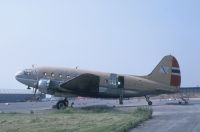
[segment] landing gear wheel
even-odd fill
[[[63,100],[59,101],[58,101],[56,105],[57,109],[64,109],[68,106],[68,102],[66,102]]]
[[[149,100],[148,105],[151,106],[152,104],[151,100],[150,102]]]
[[[121,95],[119,99],[119,104],[122,105],[123,105],[123,97]]]
[[[68,107],[69,103],[68,99],[66,98],[65,97],[64,102],[65,102],[67,107]]]

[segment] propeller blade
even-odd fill
[[[35,88],[34,95],[35,96],[37,92],[37,88]]]

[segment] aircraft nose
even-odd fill
[[[15,79],[18,81],[20,81],[21,76],[22,78],[23,72],[24,71],[18,71],[15,75]]]

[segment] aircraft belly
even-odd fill
[[[108,88],[104,87],[99,87],[99,93],[104,93],[108,91]]]
[[[115,88],[101,87],[99,87],[99,95],[100,97],[113,98],[119,98],[119,97],[122,93],[124,97],[135,97],[140,95],[140,93],[138,91],[130,90]]]

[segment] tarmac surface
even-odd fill
[[[178,106],[177,101],[169,100],[160,100],[158,99],[152,100],[153,104],[154,105],[150,107],[153,109],[153,117],[136,128],[130,131],[133,132],[199,132],[200,130],[200,98],[198,99],[190,99],[190,103],[187,105],[179,105]],[[70,100],[70,102],[74,102],[74,107],[96,106],[103,105],[110,106],[114,106],[122,110],[128,111],[136,109],[138,106],[143,107],[148,107],[146,101],[143,99],[136,99],[126,100],[124,101],[124,105],[120,105],[118,104],[118,100],[113,100],[91,99],[87,99],[83,98],[83,99]],[[8,113],[12,112],[23,113],[30,113],[31,111],[38,112],[43,112],[46,110],[52,110],[52,106],[56,104],[56,101],[48,101],[46,102],[31,102],[9,103],[0,103],[0,112]]]
[[[133,132],[199,132],[200,130],[200,99],[192,99],[188,105],[180,105],[173,103],[167,103],[162,105],[152,106],[153,110],[153,118],[147,121],[140,126],[130,131]]]

